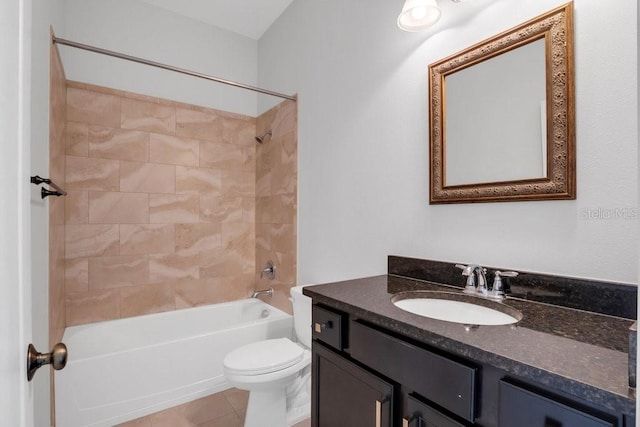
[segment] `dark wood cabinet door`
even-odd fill
[[[312,427],[393,427],[393,406],[395,399],[395,386],[314,341],[312,349],[313,354],[312,377]]]

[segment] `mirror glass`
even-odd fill
[[[569,3],[433,64],[429,66],[430,112],[430,203],[449,203],[527,200],[575,199],[575,140],[573,73],[573,35],[572,4]]]
[[[446,95],[445,116],[445,151],[446,165],[445,186],[520,180],[546,177],[546,79],[544,38],[446,76],[444,85]]]

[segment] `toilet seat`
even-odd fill
[[[225,357],[224,362],[225,371],[230,374],[246,376],[261,375],[283,370],[302,361],[304,357],[304,349],[287,338],[278,338],[251,343],[241,347],[231,352]]]

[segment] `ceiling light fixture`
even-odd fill
[[[440,19],[441,13],[440,9],[437,4],[436,0],[406,0],[397,21],[398,26],[404,31],[415,32],[425,30],[431,27]]]

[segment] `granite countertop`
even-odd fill
[[[463,325],[424,317],[407,312],[393,305],[391,298],[396,292],[412,290],[431,290],[460,292],[460,289],[430,282],[389,275],[372,277],[307,287],[302,291],[317,303],[323,303],[344,311],[368,322],[426,344],[466,358],[490,365],[522,378],[532,380],[617,412],[635,414],[635,390],[628,387],[628,330],[634,321],[621,318],[508,297],[504,303],[521,311],[524,317],[517,325],[483,326],[467,331]]]

